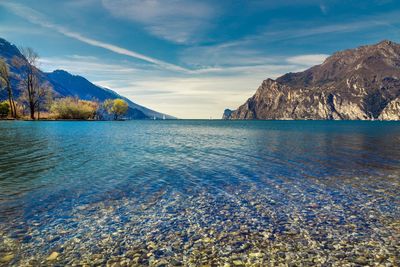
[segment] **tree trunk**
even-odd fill
[[[29,103],[30,107],[30,116],[32,120],[35,120],[35,115],[34,117],[35,113],[35,107],[34,103],[31,102]]]
[[[8,83],[7,88],[9,101],[11,112],[11,116],[14,118],[16,118],[16,109],[15,104],[13,99],[12,90],[9,84]]]
[[[8,99],[9,97],[9,107],[10,105],[11,116],[15,118],[14,113],[14,111],[13,102],[10,95],[9,95]]]
[[[18,116],[15,102],[12,98],[12,103],[14,111],[14,118],[18,118],[16,117]]]
[[[37,112],[38,116],[37,114],[37,119],[40,120],[40,106],[38,102]]]

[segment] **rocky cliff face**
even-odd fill
[[[384,108],[379,117],[380,120],[400,120],[400,97],[399,97],[392,101]]]
[[[223,116],[227,119],[309,119],[336,120],[369,120],[373,119],[400,120],[400,45],[389,41],[384,41],[375,45],[363,46],[355,49],[338,52],[325,60],[323,64],[315,66],[305,71],[298,73],[288,73],[275,80],[268,79],[263,82],[254,95],[236,110],[231,112],[230,116]]]
[[[222,119],[226,119],[225,120],[230,118],[232,114],[232,110],[228,109],[225,109],[223,115]]]

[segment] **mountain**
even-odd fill
[[[253,96],[237,109],[233,111],[225,110],[224,119],[275,119],[279,120],[294,119],[337,120],[371,120],[375,119],[388,120],[400,120],[400,45],[386,40],[377,44],[364,46],[354,49],[338,52],[329,57],[320,65],[315,66],[302,72],[285,74],[275,80],[269,79],[264,81]]]
[[[107,99],[112,99],[119,98],[123,99],[128,103],[129,107],[127,117],[134,119],[142,119],[155,118],[161,119],[165,116],[166,119],[175,119],[174,117],[157,112],[137,104],[113,91],[110,89],[98,86],[92,83],[85,78],[77,75],[73,75],[63,70],[56,70],[50,73],[45,73],[49,81],[57,88],[60,86],[67,88],[69,92],[67,96],[75,96],[81,99],[87,100],[91,100],[95,99],[101,101],[101,102]]]
[[[18,75],[20,74],[20,70],[14,66],[13,67],[12,60],[14,57],[19,58],[25,60],[24,57],[16,46],[1,38],[0,39],[0,58],[4,59],[7,62],[10,69],[10,78],[14,96],[18,97],[20,92],[21,91],[17,90],[20,81],[19,80]],[[56,84],[52,84],[53,88],[55,92],[62,96],[64,95],[68,95],[71,93],[67,89],[60,85]],[[46,81],[46,76],[43,72],[39,71],[38,72],[39,77],[42,81]],[[0,99],[5,99],[6,94],[5,90],[0,90]]]
[[[86,100],[94,100],[103,101],[106,99],[122,98],[128,103],[129,107],[126,117],[130,119],[151,119],[155,118],[160,119],[164,118],[169,119],[175,119],[174,117],[157,112],[137,104],[113,91],[113,90],[95,85],[83,77],[71,74],[63,70],[59,70],[49,73],[45,73],[39,70],[38,75],[42,82],[48,81],[52,86],[57,97],[68,97],[66,96],[77,97]],[[12,60],[15,56],[24,60],[24,57],[16,46],[1,38],[0,39],[0,57],[6,60],[6,61],[10,67],[11,77],[11,82],[14,96],[18,97],[20,92],[15,88],[18,88],[19,80],[18,75],[21,71],[12,65]],[[1,90],[0,93],[0,99],[6,99],[7,97],[5,90]]]

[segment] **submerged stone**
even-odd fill
[[[45,259],[48,261],[53,261],[57,259],[59,255],[59,253],[57,252],[53,252]]]

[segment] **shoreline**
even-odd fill
[[[98,120],[90,119],[92,120],[76,119],[42,119],[38,120],[24,119],[19,119],[7,118],[5,119],[0,119],[0,121],[51,121],[55,122],[60,121],[72,121],[70,122],[79,121],[86,121],[90,122],[101,121],[226,121],[226,122],[230,121],[234,122],[243,121],[253,121],[253,122],[257,121],[280,122],[326,122],[330,121],[335,122],[400,122],[400,120],[324,120],[302,119],[295,119],[291,120],[283,119],[205,119],[164,119],[166,120],[160,119],[131,119],[109,120]]]

